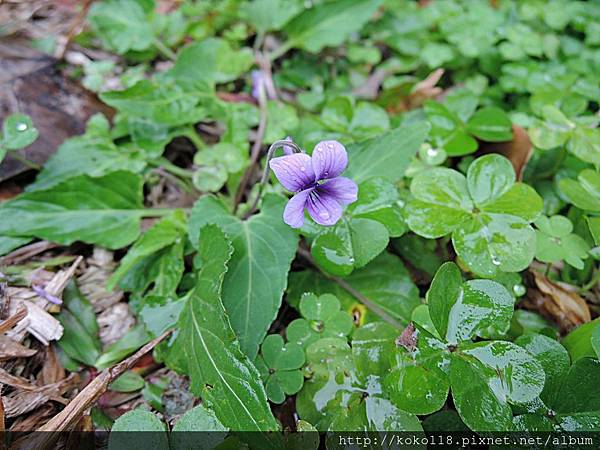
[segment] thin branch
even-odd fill
[[[369,309],[391,325],[397,328],[401,328],[404,325],[386,312],[386,311],[360,292],[354,288],[347,282],[343,279],[335,276],[329,275],[319,268],[311,254],[310,251],[300,246],[297,252],[313,266],[318,269],[321,274],[338,285],[349,293]]]

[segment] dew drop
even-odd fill
[[[322,152],[323,151],[322,147],[317,147],[316,149],[318,152]]]
[[[516,296],[523,296],[526,292],[526,287],[520,284],[517,284],[513,286],[513,291]]]
[[[324,172],[324,174],[322,174],[326,177],[328,177],[329,173],[328,172]]]
[[[300,170],[303,172],[307,171],[306,170],[305,166],[300,166]]]
[[[355,258],[351,257],[350,256],[349,261],[351,264],[354,264],[355,260]]]
[[[328,148],[333,149],[334,146],[333,143],[328,143],[327,146]]]
[[[496,257],[492,257],[492,263],[497,266],[499,266],[501,264],[500,259],[499,261]]]
[[[18,123],[16,127],[18,131],[24,131],[28,128],[27,124],[23,123]]]
[[[319,216],[324,219],[328,219],[330,216],[330,215],[327,211],[323,211],[319,213]]]
[[[427,155],[432,158],[438,155],[438,150],[433,148],[429,148],[427,151]]]

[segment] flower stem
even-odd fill
[[[159,39],[158,38],[154,38],[153,43],[154,45],[161,54],[171,60],[174,61],[177,59],[177,55],[167,46]]]
[[[13,158],[20,162],[24,165],[31,169],[38,171],[42,171],[42,166],[39,165],[22,156],[16,152],[14,152],[10,154]]]
[[[183,131],[183,136],[187,137],[193,143],[197,150],[202,150],[200,149],[206,148],[206,144],[198,134],[195,129],[193,125],[188,127]]]

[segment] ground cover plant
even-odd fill
[[[103,0],[54,9],[45,2],[28,11],[28,27],[8,27],[2,32],[50,55],[60,76],[97,94],[98,112],[88,119],[84,131],[61,142],[46,161],[34,161],[36,145],[54,131],[40,122],[38,110],[16,107],[3,116],[0,162],[21,166],[19,177],[0,175],[0,289],[4,354],[0,352],[4,427],[15,431],[83,429],[156,432],[159,448],[188,448],[185,431],[220,431],[207,446],[318,448],[317,438],[273,437],[255,442],[235,431],[559,431],[600,431],[600,264],[600,1],[484,0],[233,0],[205,1]],[[33,32],[53,14],[66,14],[74,24],[65,32]]]

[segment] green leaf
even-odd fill
[[[507,214],[480,214],[473,217],[455,230],[452,236],[452,242],[457,253],[461,258],[475,273],[483,275],[493,275],[499,270],[507,272],[516,272],[526,269],[534,258],[536,242],[534,229],[526,221],[516,216]]]
[[[129,172],[119,171],[97,178],[93,178],[86,175],[71,178],[49,189],[26,193],[0,205],[0,214],[7,219],[0,222],[0,235],[20,237],[28,236],[41,238],[67,245],[77,241],[100,245],[110,249],[120,248],[133,242],[139,234],[139,223],[142,216],[147,215],[149,210],[144,210],[142,200],[142,178]]]
[[[258,31],[264,33],[268,31],[281,30],[286,23],[300,12],[303,8],[302,2],[294,0],[293,1],[285,0],[256,0],[256,1],[245,3],[241,6],[241,12],[245,20],[253,26]]]
[[[165,424],[152,413],[148,411],[139,408],[128,412],[119,417],[114,423],[109,436],[108,446],[109,450],[118,450],[126,448],[137,448],[141,445],[144,449],[151,450],[160,450],[169,448],[169,439]]]
[[[5,255],[9,253],[13,250],[25,245],[32,241],[32,239],[28,237],[18,237],[0,236],[0,256]]]
[[[427,135],[430,126],[425,122],[419,122],[408,125],[404,125],[369,140],[347,146],[349,165],[345,174],[359,184],[368,179],[376,176],[386,178],[393,182],[401,180],[412,158],[417,152]]]
[[[343,280],[350,286],[368,299],[379,308],[401,324],[405,324],[409,322],[414,308],[420,304],[418,290],[412,281],[408,272],[401,260],[397,256],[384,252],[365,267],[356,270]],[[339,299],[345,310],[354,312],[358,310],[360,321],[372,321],[377,317],[378,311],[369,311],[367,317],[362,317],[365,309],[358,300],[337,284],[312,271],[303,272],[290,274],[290,287],[295,291],[289,293],[287,300],[293,304],[294,300],[299,301],[300,296],[306,292],[313,292],[317,294],[332,293]]]
[[[221,299],[221,287],[224,282],[225,271],[231,272],[234,266],[226,267],[234,249],[224,233],[215,224],[196,228],[197,233],[196,238],[201,266],[196,286],[179,319],[179,332],[167,358],[167,363],[171,366],[175,365],[190,375],[192,392],[203,399],[207,406],[212,409],[223,426],[238,431],[257,431],[278,430],[278,425],[269,408],[265,392],[261,382],[259,373],[242,351],[230,324]]]
[[[289,41],[287,45],[291,47],[297,47],[315,53],[327,46],[337,46],[343,43],[351,33],[358,32],[370,18],[382,2],[381,0],[336,0],[336,1],[320,4],[303,12],[285,26]]]
[[[597,357],[593,341],[597,329],[600,329],[600,318],[597,318],[592,321],[585,323],[572,330],[561,342],[568,351],[573,362],[585,357]]]
[[[172,295],[157,295],[149,294],[144,297],[142,305],[139,312],[139,317],[145,325],[148,332],[154,336],[158,336],[169,329],[175,327],[183,307],[188,299],[188,295],[182,298],[176,298]]]
[[[469,167],[467,173],[467,183],[470,195],[475,205],[482,207],[498,199],[512,187],[516,180],[516,176],[512,165],[508,159],[498,154],[489,154],[476,159]]]
[[[359,382],[367,385],[370,379],[377,377],[382,377],[387,374],[391,366],[392,360],[392,356],[396,350],[396,346],[395,341],[399,334],[399,330],[384,322],[372,322],[356,329],[352,339],[352,352],[356,370],[356,375]]]
[[[305,348],[312,343],[321,338],[330,337],[344,338],[349,335],[353,327],[352,318],[346,311],[340,311],[340,302],[336,297],[330,294],[324,294],[318,297],[313,294],[306,294],[301,298],[299,307],[303,318],[294,320],[287,326],[286,335],[289,341],[297,344]]]
[[[102,2],[93,4],[89,11],[87,19],[91,27],[107,48],[119,54],[123,54],[131,50],[142,51],[152,46],[153,40],[153,32],[148,17],[154,6],[154,2],[139,0],[107,0]]]
[[[297,236],[282,220],[285,200],[276,195],[266,195],[261,212],[244,221],[240,220],[229,213],[223,204],[213,197],[204,197],[195,204],[189,220],[189,236],[192,243],[198,246],[198,231],[205,223],[214,223],[221,227],[231,237],[234,251],[223,285],[223,303],[231,321],[232,326],[238,336],[242,350],[252,359],[257,355],[258,348],[277,313],[287,282],[287,276],[291,262],[295,255],[297,246]]]
[[[388,243],[389,237],[387,230],[381,223],[370,219],[353,218],[344,219],[330,229],[326,229],[315,238],[311,247],[311,252],[317,264],[327,272],[336,275],[345,276],[351,273],[353,269],[362,267],[373,259],[384,250]]]
[[[149,342],[151,338],[146,331],[143,325],[137,325],[126,333],[122,338],[105,349],[104,353],[99,356],[94,365],[99,370],[101,370],[111,366],[121,361]]]
[[[569,369],[570,363],[569,353],[560,343],[546,336],[538,334],[526,334],[516,339],[515,343],[525,349],[536,358],[543,368],[545,373],[545,380],[544,389],[540,396],[543,401],[545,402],[554,397],[563,382],[563,377]]]
[[[223,426],[213,411],[200,404],[191,409],[178,419],[170,435],[172,450],[184,450],[192,448],[197,448],[201,450],[211,450],[223,442],[226,436],[227,428]],[[195,432],[214,432],[212,433],[203,433],[203,438],[200,440]]]
[[[590,247],[584,239],[577,235],[570,232],[574,229],[570,220],[564,216],[556,215],[549,218],[542,216],[535,223],[539,230],[536,230],[536,257],[539,261],[548,263],[557,262],[563,260],[574,267],[581,270],[584,266],[583,259],[587,258]]]
[[[512,422],[512,412],[509,404],[525,404],[535,399],[542,391],[545,379],[544,369],[526,350],[512,343],[503,341],[493,341],[464,345],[457,354],[453,355],[450,367],[450,377],[454,403],[463,421],[474,431],[510,431]]]
[[[203,100],[211,100],[213,96],[212,90],[209,84],[203,80],[197,78],[192,82],[183,83],[169,76],[164,76],[159,80],[140,80],[135,85],[123,90],[104,92],[99,95],[102,101],[129,116],[167,126],[175,126],[198,122],[205,117],[206,111],[198,105]]]
[[[273,334],[266,337],[261,346],[261,353],[268,367],[277,371],[280,370],[291,370],[300,368],[304,363],[304,351],[300,346],[292,342],[285,344],[281,335]]]
[[[100,341],[98,335],[99,329],[93,308],[89,300],[82,295],[75,283],[72,280],[67,286],[63,294],[63,299],[64,303],[60,313],[57,317],[64,329],[63,335],[58,343],[62,350],[72,358],[88,366],[93,366],[100,353],[101,347]]]
[[[152,256],[158,251],[181,240],[185,237],[186,227],[186,217],[182,210],[176,210],[169,216],[162,219],[154,225],[139,238],[129,250],[125,256],[120,262],[119,267],[115,271],[107,282],[107,289],[112,290],[121,278],[144,259]]]
[[[466,130],[471,134],[484,141],[495,142],[509,141],[513,139],[512,124],[507,114],[502,109],[495,107],[485,107],[478,110],[469,120],[466,125]]]
[[[236,79],[249,70],[254,61],[252,50],[248,48],[234,49],[227,40],[219,38],[209,38],[189,45],[182,49],[170,74],[176,78],[188,80],[199,80],[210,85],[231,81]]]
[[[3,133],[2,140],[0,140],[0,148],[7,150],[16,150],[26,147],[35,141],[39,135],[38,130],[34,127],[30,117],[22,114],[12,114],[5,118],[3,125]],[[2,161],[4,155],[0,155],[0,161]]]
[[[449,343],[454,345],[460,342],[469,340],[476,336],[485,337],[493,329],[492,333],[503,333],[508,329],[513,312],[514,299],[503,285],[491,280],[470,280],[460,284],[461,278],[457,266],[452,263],[446,263],[441,267],[435,277],[427,294],[427,299],[430,306],[431,318],[441,336]]]
[[[87,175],[95,177],[105,176],[111,172],[119,170],[125,170],[139,174],[146,166],[145,156],[139,151],[116,146],[108,136],[108,131],[106,136],[99,136],[87,135],[75,137],[65,140],[45,164],[43,169],[38,175],[34,183],[28,186],[27,191],[47,189],[62,182],[64,179],[80,175]]]
[[[582,160],[598,166],[600,163],[600,129],[596,128],[594,129],[582,127],[577,127],[573,132],[571,138],[567,144],[567,149],[572,153]]]
[[[267,105],[267,114],[269,118],[267,122],[267,127],[265,132],[264,143],[271,143],[292,133],[299,126],[299,119],[295,108],[291,105],[280,102],[268,100]]]
[[[114,381],[110,384],[109,388],[114,391],[119,392],[133,392],[139,390],[143,388],[145,384],[143,377],[137,373],[132,371],[127,371],[120,376]]]
[[[596,412],[600,411],[600,393],[597,387],[597,381],[600,374],[600,360],[589,358],[580,358],[572,365],[567,374],[563,379],[559,389],[556,393],[554,400],[550,402],[549,406],[559,413],[565,413]]]
[[[579,208],[590,211],[596,212],[600,212],[600,173],[590,169],[585,169],[579,173],[577,181],[568,178],[564,178],[559,181],[559,185],[560,189],[570,202]]]

